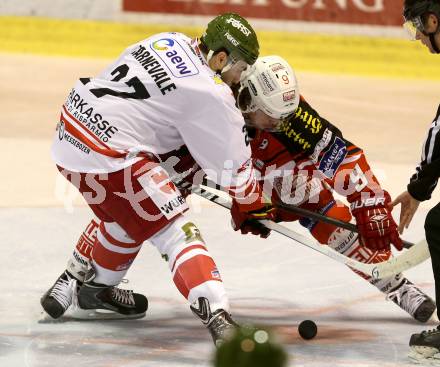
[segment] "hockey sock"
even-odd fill
[[[191,303],[195,302],[200,296],[208,299],[213,312],[219,308],[229,310],[229,304],[220,274],[214,261],[208,251],[198,229],[194,224],[189,222],[185,218],[181,217],[171,223],[161,231],[150,239],[152,243],[160,252],[164,258],[168,261],[169,267],[172,273],[174,283],[181,294]]]
[[[96,276],[94,282],[107,285],[116,285],[121,281],[136,257],[142,245],[132,240],[124,230],[116,222],[101,222],[98,229],[92,255],[92,261]]]
[[[98,222],[92,219],[83,232],[80,237],[73,252],[71,257],[68,261],[67,266],[67,271],[75,278],[79,281],[83,283],[85,277],[85,273],[87,272],[92,254],[91,255],[96,238],[96,235],[98,226]]]

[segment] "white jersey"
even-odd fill
[[[82,78],[75,85],[62,108],[60,121],[52,148],[52,157],[59,166],[74,172],[106,173],[120,170],[135,163],[143,153],[163,154],[177,149],[183,145],[187,146],[190,153],[211,179],[224,186],[247,192],[255,183],[252,166],[249,162],[251,152],[245,141],[242,129],[244,122],[241,114],[237,108],[230,88],[210,69],[194,41],[182,34],[176,33],[161,33],[127,48],[115,62],[95,78]]]

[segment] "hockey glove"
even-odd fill
[[[259,209],[248,212],[242,211],[243,207],[238,204],[234,199],[231,209],[231,223],[234,230],[236,231],[240,230],[242,234],[246,234],[250,233],[254,235],[260,236],[262,238],[267,238],[270,234],[271,230],[264,226],[259,220],[263,219],[274,220],[275,218],[276,209],[270,205],[264,205]]]
[[[202,170],[192,157],[186,146],[183,146],[178,149],[164,154],[159,155],[159,161],[161,165],[168,173],[171,179],[180,191],[184,198],[191,194],[192,186],[200,184],[204,175]]]
[[[374,251],[381,250],[390,250],[390,245],[393,244],[395,248],[400,251],[404,246],[397,230],[397,226],[393,218],[388,206],[391,201],[389,193],[383,190],[383,195],[365,199],[361,198],[351,203],[351,209],[352,213],[355,218],[360,237],[361,243],[366,247]]]

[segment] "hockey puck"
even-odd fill
[[[298,331],[300,335],[303,339],[308,340],[312,339],[316,336],[317,332],[317,326],[314,321],[310,320],[305,320],[300,323],[298,327]]]

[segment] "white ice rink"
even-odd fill
[[[2,208],[0,212],[0,238],[9,239],[2,246],[2,265],[0,272],[0,367],[40,367],[44,366],[91,367],[210,366],[213,348],[208,332],[192,315],[187,304],[174,287],[166,264],[152,246],[145,245],[128,275],[129,287],[147,295],[151,304],[145,319],[126,321],[81,321],[67,320],[51,323],[39,322],[41,310],[38,299],[62,271],[81,230],[90,219],[88,208],[76,208],[71,214],[60,208]],[[230,297],[233,316],[240,322],[251,322],[273,327],[290,354],[290,366],[325,367],[333,366],[380,367],[411,365],[407,356],[409,336],[427,327],[413,320],[374,288],[342,265],[273,233],[267,241],[234,233],[229,225],[229,214],[223,209],[205,203],[190,215],[200,228],[209,248],[217,262]],[[428,294],[433,295],[433,281],[429,261],[408,272],[408,278],[420,285]],[[312,319],[318,324],[318,335],[313,341],[303,341],[297,334],[297,324],[304,319]],[[422,209],[405,238],[414,241],[421,240],[424,214]]]

